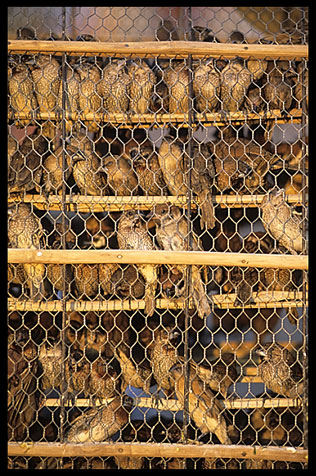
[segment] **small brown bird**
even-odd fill
[[[196,425],[200,430],[202,434],[201,437],[209,433],[214,433],[222,444],[231,444],[231,441],[228,435],[226,422],[222,412],[224,412],[220,404],[209,387],[206,388],[202,381],[197,375],[190,379],[189,386],[189,412],[191,417]],[[184,379],[183,370],[181,365],[175,365],[170,369],[169,373],[174,380],[175,391],[178,399],[181,404],[184,404]]]
[[[230,60],[221,73],[221,82],[220,95],[222,103],[222,108],[224,112],[235,112],[240,110],[248,89],[251,83],[251,73],[247,68],[246,61],[238,57]]]
[[[84,116],[90,113],[100,114],[102,111],[102,98],[100,92],[101,71],[97,64],[95,64],[93,57],[83,57],[76,63],[74,67],[80,78],[79,91],[79,113]],[[84,121],[85,124],[89,132],[97,132],[101,125],[95,121]]]
[[[169,113],[180,113],[184,114],[189,112],[189,103],[190,99],[189,94],[189,73],[185,62],[181,61],[176,63],[173,61],[169,68],[165,70],[164,79],[165,82],[169,91]]]
[[[263,94],[268,104],[267,103],[268,110],[279,109],[284,113],[289,111],[293,100],[292,89],[294,86],[293,76],[295,73],[289,61],[269,61],[267,71],[266,81],[263,90]]]
[[[145,282],[143,277],[135,265],[130,265],[125,268],[120,267],[111,275],[110,288],[109,293],[114,295],[118,297],[133,299],[139,299],[143,297],[145,293]]]
[[[138,211],[130,210],[128,212],[123,212],[119,220],[117,238],[120,249],[150,250],[154,250],[155,246],[147,230],[146,224],[141,217]],[[145,313],[150,316],[153,315],[155,307],[155,293],[157,285],[158,276],[157,275],[157,266],[147,264],[149,265],[137,265],[138,269],[145,279]]]
[[[71,158],[71,154],[76,152],[74,148],[69,145],[65,151],[66,164],[66,168],[67,169],[63,170],[63,147],[61,146],[53,152],[44,160],[43,167],[43,184],[44,192],[48,195],[49,193],[60,194],[62,193],[62,188],[63,182],[68,180],[71,174],[72,170]]]
[[[66,114],[70,115],[73,114],[77,114],[79,110],[79,92],[80,76],[78,72],[74,69],[73,65],[65,64],[65,81],[61,81],[60,83],[57,100],[57,116],[59,117],[64,109]],[[65,118],[65,128],[67,133],[71,132],[74,124],[74,130],[77,130],[80,123],[73,120],[69,118]],[[62,124],[59,120],[58,124],[60,129],[62,128]]]
[[[295,90],[294,88],[295,97],[298,103],[298,107],[302,109],[302,101],[305,96],[306,101],[306,107],[308,107],[308,94],[309,96],[308,87],[308,82],[309,76],[307,66],[308,68],[308,64],[305,64],[305,62],[300,62],[297,67],[297,71],[298,75],[297,79],[295,82]],[[303,94],[304,93],[303,86],[305,87],[305,95],[304,97]]]
[[[40,365],[40,386],[41,390],[56,389],[62,390],[62,365],[64,365],[65,371],[65,376],[69,378],[69,360],[63,361],[62,348],[60,342],[54,342],[48,339],[44,343],[40,345],[39,350],[38,358]]]
[[[202,113],[213,112],[217,110],[220,102],[220,91],[221,79],[219,70],[216,70],[214,58],[207,59],[209,60],[199,62],[198,64],[194,66],[193,91],[195,98],[197,110]]]
[[[25,137],[22,143],[10,158],[8,176],[8,187],[9,193],[17,193],[21,194],[34,189],[39,193],[42,190],[40,185],[42,177],[43,169],[42,164],[47,151],[48,145],[47,141],[43,135],[38,135],[37,132]]]
[[[170,374],[170,370],[178,361],[178,354],[176,345],[179,334],[179,332],[168,326],[167,327],[157,328],[154,331],[154,335],[153,340],[149,346],[148,351],[153,375],[158,385],[157,392],[162,389],[167,396],[174,394],[174,382]]]
[[[263,223],[266,229],[271,236],[278,241],[278,244],[286,248],[292,254],[296,254],[303,251],[302,220],[299,219],[294,210],[285,200],[284,189],[279,190],[275,188],[268,193],[267,194],[262,201],[260,206],[261,210],[261,215]]]
[[[17,114],[22,113],[28,115],[27,119],[22,119],[16,118],[15,123],[16,127],[24,127],[30,124],[33,116],[33,111],[36,111],[38,105],[36,96],[34,90],[31,73],[27,65],[16,57],[12,55],[8,59],[8,81],[9,103],[9,108],[13,111],[11,112]]]
[[[122,376],[122,383],[121,390],[123,393],[128,385],[138,388],[143,389],[145,393],[150,393],[150,389],[152,376],[152,370],[143,363],[137,363],[132,360],[128,355],[128,351],[125,345],[123,344],[115,349],[115,355],[120,365]]]
[[[188,190],[184,173],[183,154],[183,146],[180,142],[170,135],[163,137],[158,153],[158,159],[160,167],[162,171],[165,182],[171,195],[178,196],[187,194]]]
[[[190,228],[189,222],[187,218],[179,208],[168,203],[155,206],[150,217],[156,224],[156,236],[159,246],[165,250],[170,250],[183,251],[188,250],[189,245],[188,236]],[[191,281],[189,284],[189,293],[193,298],[199,317],[203,318],[211,313],[211,309],[202,279],[200,273],[200,268],[192,264]],[[192,232],[192,250],[199,251],[198,240]],[[171,268],[178,271],[184,275],[186,267],[182,265],[176,265]]]
[[[169,195],[162,171],[159,164],[157,154],[151,145],[147,144],[143,144],[138,146],[135,146],[129,149],[129,154],[133,167],[136,172],[139,184],[145,195],[153,196],[164,195]]]
[[[303,375],[303,371],[301,363],[294,356],[289,350],[276,343],[264,343],[256,352],[260,359],[260,363],[258,367],[258,373],[267,388],[277,394],[290,398],[296,398],[304,391]]]
[[[99,157],[95,153],[93,149],[93,144],[90,138],[85,133],[78,133],[72,135],[70,142],[73,147],[78,150],[72,156],[72,165],[73,177],[79,189],[81,194],[88,195],[107,195],[108,191],[106,175],[102,169]]]
[[[44,243],[43,239],[44,235],[44,231],[40,220],[32,211],[30,205],[23,203],[14,205],[8,209],[8,236],[9,246],[12,248],[35,249],[40,249],[44,247]],[[45,296],[44,284],[44,280],[46,272],[44,264],[24,264],[24,269],[29,281],[30,295],[31,299],[35,301],[39,300]]]
[[[47,277],[48,281],[52,284],[54,291],[64,291],[64,278],[66,282],[66,293],[70,291],[70,286],[73,280],[73,268],[71,264],[65,264],[65,270],[63,273],[63,266],[58,264],[47,264],[46,267]],[[57,222],[56,226],[56,230],[53,236],[53,241],[51,247],[53,249],[62,249],[62,241],[61,237],[62,231],[62,224]],[[76,244],[76,235],[69,229],[65,235],[65,241],[66,249],[72,249]]]
[[[245,110],[251,113],[256,113],[260,112],[264,110],[265,104],[263,97],[262,89],[258,84],[253,82],[250,86],[245,97],[244,106]]]
[[[82,264],[73,265],[74,269],[75,294],[78,299],[85,295],[90,298],[94,298],[98,294],[99,290],[99,264],[90,264],[80,263]]]
[[[72,423],[66,434],[65,439],[68,442],[77,443],[81,443],[89,441],[94,441],[98,442],[108,440],[128,422],[129,417],[129,413],[132,409],[133,405],[133,399],[125,394],[123,397],[117,396],[108,404],[100,406],[96,408],[92,408],[76,418]]]
[[[220,41],[213,35],[213,31],[209,28],[196,25],[196,26],[192,27],[191,32],[192,37],[192,41],[213,42],[219,43],[218,42]]]
[[[113,194],[119,196],[126,196],[137,195],[138,191],[138,182],[137,177],[132,167],[130,160],[124,157],[110,155],[102,160],[102,169],[106,172],[108,184]]]
[[[128,75],[125,70],[126,64],[125,58],[121,60],[115,59],[111,59],[110,63],[104,68],[99,87],[99,92],[103,100],[103,106],[106,113],[124,113],[128,111],[129,103],[128,88],[130,80]]]
[[[138,114],[144,114],[150,112],[153,96],[154,84],[156,84],[157,79],[154,73],[144,60],[140,59],[138,61],[134,59],[128,68],[129,83],[128,88],[128,93],[130,100],[129,108],[131,113]]]
[[[91,351],[93,355],[105,355],[109,341],[117,342],[119,340],[115,334],[116,331],[113,317],[111,313],[104,313],[106,318],[102,324],[100,324],[100,316],[93,312],[81,313],[74,311],[68,314],[69,324],[65,330],[65,336],[67,345],[71,348],[72,354],[76,351],[82,354],[87,354]],[[121,338],[122,332],[122,322],[118,318],[116,324],[118,328],[117,333]],[[108,356],[113,356],[113,351],[112,353]]]
[[[104,295],[107,295],[111,293],[112,289],[112,275],[120,269],[120,265],[114,263],[110,263],[104,264],[100,263],[98,266],[98,280],[100,285],[104,292]]]

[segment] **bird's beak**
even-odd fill
[[[266,351],[264,349],[260,348],[256,350],[255,353],[260,356],[263,357],[267,356],[266,355]]]

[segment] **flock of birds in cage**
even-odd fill
[[[203,250],[203,240],[191,227],[190,218],[184,208],[167,201],[154,204],[148,214],[134,208],[100,218],[93,214],[87,219],[80,237],[68,226],[65,233],[61,222],[51,229],[33,205],[22,202],[26,193],[40,194],[47,198],[65,193],[86,196],[186,196],[190,191],[194,195],[200,233],[215,231],[220,251],[225,251],[228,243],[224,225],[219,227],[215,197],[222,194],[262,195],[259,205],[264,232],[250,232],[243,240],[235,234],[236,252],[301,254],[304,249],[302,216],[294,205],[287,201],[286,194],[300,192],[303,186],[301,164],[302,144],[273,146],[266,140],[274,122],[267,119],[262,143],[239,136],[228,120],[229,114],[238,111],[267,113],[276,109],[285,117],[293,107],[301,108],[304,90],[307,95],[307,76],[303,62],[211,58],[192,61],[191,74],[185,61],[178,59],[157,59],[153,65],[148,60],[68,56],[62,70],[61,60],[53,55],[10,55],[8,73],[9,115],[17,128],[41,124],[20,143],[10,134],[8,141],[8,191],[11,200],[8,210],[8,243],[10,248],[39,249],[105,249],[114,240],[114,248],[141,250]],[[192,441],[204,440],[211,433],[222,444],[238,443],[243,428],[243,442],[269,441],[274,431],[279,444],[301,445],[303,423],[300,408],[252,411],[249,426],[245,412],[225,412],[222,402],[241,375],[234,354],[223,353],[217,361],[201,363],[189,360],[189,388],[186,396],[184,372],[185,360],[180,349],[181,335],[177,326],[150,326],[139,335],[146,358],[136,362],[132,355],[129,321],[124,312],[104,312],[99,320],[92,311],[84,317],[73,311],[68,314],[70,324],[65,328],[66,351],[48,313],[39,314],[39,324],[21,325],[19,314],[13,313],[10,323],[20,322],[9,334],[8,378],[9,386],[9,439],[23,440],[48,391],[59,389],[75,406],[75,397],[80,395],[90,399],[91,408],[84,412],[75,408],[63,437],[66,442],[108,441],[120,430],[124,441],[182,442],[184,438],[179,425],[158,421],[152,430],[140,422],[131,422],[130,414],[136,403],[125,391],[129,385],[150,394],[153,385],[157,386],[153,396],[158,401],[161,390],[167,398],[174,397],[183,405],[188,397],[188,411],[195,428],[188,434]],[[59,296],[90,300],[98,298],[144,299],[144,317],[154,317],[158,297],[179,298],[189,294],[198,317],[204,320],[211,314],[214,303],[206,285],[213,280],[221,290],[236,293],[235,307],[254,304],[253,293],[258,290],[287,291],[299,288],[302,274],[286,269],[239,267],[208,269],[192,264],[188,284],[185,265],[66,264],[16,264],[8,263],[9,292],[15,297],[29,298],[34,302]],[[215,141],[201,142],[192,136],[189,149],[187,133],[184,140],[172,127],[158,147],[147,138],[137,141],[137,134],[125,138],[117,136],[108,142],[104,156],[90,135],[100,133],[105,115],[124,113],[131,123],[134,115],[152,113],[187,114],[190,110],[203,115],[219,111],[226,126],[219,128]],[[272,394],[295,399],[303,394],[303,368],[296,354],[276,342],[262,343],[257,349],[258,375]],[[145,458],[115,457],[100,467],[143,468]],[[192,36],[197,41],[216,41],[209,29],[195,27]],[[181,468],[181,457],[163,461],[157,458],[154,467]],[[214,458],[204,458],[201,468],[212,469],[219,467]],[[51,422],[45,438],[55,440],[58,436]],[[235,31],[230,38],[231,43],[243,43],[244,37]],[[295,308],[288,312],[288,320],[296,325],[298,316]],[[248,459],[244,468],[256,468],[258,463]],[[89,463],[91,468],[99,468],[100,461],[96,458]],[[236,460],[232,459],[224,467],[238,468]],[[67,137],[61,143],[55,140],[64,130]],[[94,41],[89,35],[81,35],[79,40]],[[189,101],[192,76],[193,103]],[[65,351],[66,357],[62,371],[60,363]],[[82,457],[79,467],[89,464]],[[272,468],[268,460],[261,467]],[[279,177],[287,176],[280,187]],[[20,293],[14,294],[17,285]]]

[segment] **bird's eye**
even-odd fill
[[[163,209],[162,209],[161,213],[162,215],[166,214],[168,210],[165,208]]]
[[[135,158],[135,157],[137,154],[137,150],[136,149],[132,149],[130,152],[130,154],[131,158]]]

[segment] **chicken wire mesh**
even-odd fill
[[[8,12],[8,40],[37,40],[37,51],[30,51],[29,43],[9,49],[8,66],[8,248],[27,250],[77,250],[84,262],[65,260],[38,263],[8,259],[8,442],[33,442],[36,449],[43,443],[142,443],[199,445],[210,444],[302,449],[307,448],[307,276],[304,266],[288,267],[291,256],[308,254],[307,230],[308,144],[307,114],[308,102],[308,61],[304,55],[293,58],[210,55],[147,53],[144,42],[144,54],[117,53],[114,45],[110,55],[89,50],[90,42],[140,42],[178,40],[220,44],[307,45],[308,13],[307,8],[137,7],[9,7]],[[275,453],[275,458],[240,457],[203,457],[149,456],[82,456],[56,457],[41,451],[33,456],[9,455],[9,468],[130,469],[150,468],[169,469],[305,469],[305,457]],[[139,250],[141,255],[153,250],[219,252],[229,256],[240,252],[262,256],[264,266],[245,266],[233,259],[229,265],[201,265],[196,262],[155,264],[104,262],[102,250]],[[59,39],[70,43],[64,54],[57,47]],[[84,42],[89,53],[82,51],[73,40]],[[44,49],[42,40],[53,40],[49,51]],[[100,250],[95,262],[90,252]]]

